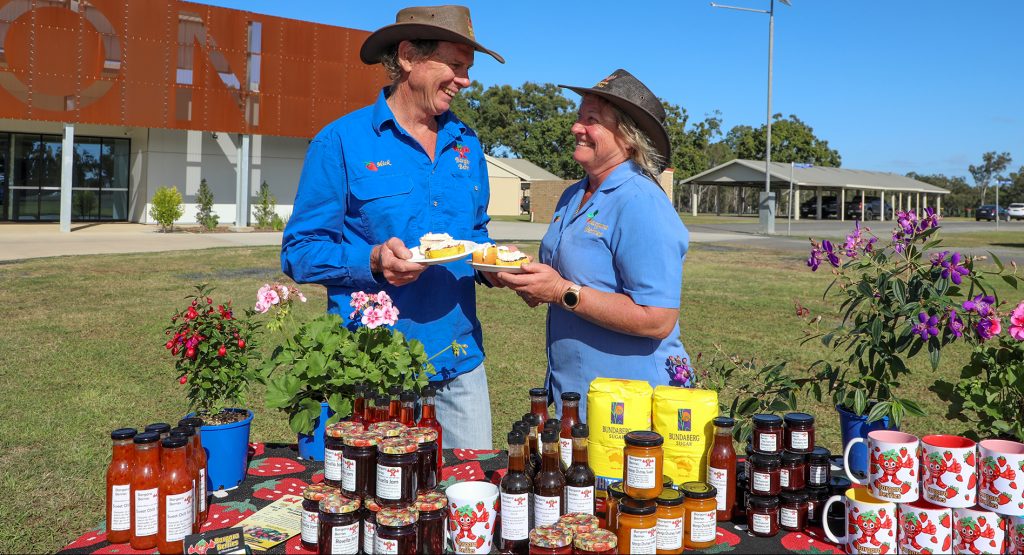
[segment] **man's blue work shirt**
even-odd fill
[[[540,247],[540,261],[553,267],[567,280],[600,291],[626,294],[638,305],[668,308],[679,308],[683,265],[688,247],[689,233],[662,189],[643,174],[635,163],[628,161],[615,168],[584,206],[577,211],[589,180],[585,178],[567,189],[558,201],[552,221]],[[669,384],[670,379],[666,363],[669,356],[688,357],[679,336],[678,321],[667,339],[659,340],[629,335],[597,325],[558,305],[552,304],[548,308],[547,326],[548,384],[559,412],[561,408],[560,394],[569,390],[581,393],[580,414],[585,420],[587,394],[590,382],[598,377],[646,380],[653,386]]]
[[[485,160],[478,137],[450,111],[438,117],[438,135],[433,163],[416,140],[400,127],[386,101],[386,87],[374,104],[351,113],[327,125],[311,142],[306,156],[293,212],[282,238],[282,270],[298,283],[319,283],[328,290],[328,311],[342,315],[348,324],[350,293],[388,291],[400,313],[396,329],[422,342],[429,357],[456,341],[469,346],[467,352],[455,358],[450,350],[432,360],[437,372],[431,380],[449,379],[478,367],[484,358],[481,329],[476,313],[474,270],[463,260],[428,267],[415,282],[397,288],[380,276],[370,273],[370,254],[373,246],[397,236],[409,247],[418,246],[420,237],[429,232],[447,233],[459,241],[490,242],[487,234],[489,189]]]

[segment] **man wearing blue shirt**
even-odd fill
[[[396,329],[424,343],[428,356],[443,350],[454,340],[469,347],[460,357],[448,350],[434,358],[437,417],[442,426],[444,448],[491,448],[491,418],[481,331],[475,308],[475,273],[467,263],[427,265],[410,262],[410,248],[426,233],[447,233],[456,239],[487,242],[489,188],[484,156],[477,136],[449,110],[452,97],[469,84],[468,71],[478,50],[504,62],[501,56],[483,47],[474,38],[468,9],[460,6],[408,7],[397,14],[396,23],[379,29],[366,39],[359,55],[366,64],[382,63],[394,83],[384,88],[375,103],[347,115],[323,128],[309,146],[293,211],[282,240],[282,270],[299,283],[320,283],[328,289],[328,310],[347,318],[351,292],[387,290],[400,312]]]

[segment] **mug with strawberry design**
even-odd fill
[[[979,445],[978,492],[978,505],[1006,516],[1024,516],[1024,444],[1012,441],[990,439],[981,441]]]
[[[844,451],[844,464],[848,478],[854,483],[867,486],[873,495],[878,498],[900,503],[907,503],[919,500],[919,481],[918,472],[920,465],[919,450],[920,442],[917,437],[906,433],[890,430],[876,430],[868,433],[868,438],[855,438],[848,443]],[[869,467],[867,480],[860,479],[850,471],[850,451],[859,442],[865,442],[867,446]]]
[[[922,497],[929,502],[945,507],[969,508],[976,504],[977,492],[977,450],[975,442],[964,437],[948,435],[928,435],[921,438],[922,450]]]
[[[951,509],[932,504],[922,500],[899,505],[898,531],[899,547],[899,552],[903,554],[917,554],[950,553],[953,539],[952,514]]]
[[[830,506],[834,503],[845,503],[846,514],[844,535],[839,537],[833,534],[829,520],[825,519],[823,528],[827,538],[835,544],[845,546],[845,552],[852,554],[874,554],[897,553],[896,519],[897,507],[895,503],[875,498],[865,488],[851,488],[842,496],[833,496],[826,502],[822,514],[828,514]]]
[[[1004,552],[1007,522],[1002,519],[997,513],[981,509],[955,508],[953,512],[953,552],[957,554],[971,555],[992,554],[1000,554]]]
[[[448,500],[448,530],[455,553],[465,553],[486,554],[491,552],[497,511],[499,490],[497,486],[489,482],[479,481],[457,482],[445,490]]]
[[[1015,516],[1008,519],[1008,533],[1010,540],[1009,553],[1013,555],[1024,555],[1024,516]]]

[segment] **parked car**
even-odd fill
[[[865,197],[865,202],[866,208],[864,208],[859,198],[855,198],[852,202],[847,203],[846,216],[849,219],[861,219],[862,207],[864,211],[864,220],[875,220],[882,212],[882,201],[877,197]],[[884,216],[887,221],[893,219],[894,214],[892,205],[886,202]]]
[[[838,206],[839,202],[837,197],[822,197],[822,219],[838,218]],[[817,211],[817,198],[813,198],[800,204],[800,218],[812,218],[816,217]]]
[[[1024,219],[1024,203],[1011,203],[1007,208],[1008,215],[1010,219]]]
[[[994,221],[996,217],[996,205],[982,205],[977,208],[975,212],[975,218],[977,222],[983,219],[989,221]],[[999,209],[999,219],[1009,221],[1010,215],[1006,207],[1000,206]]]

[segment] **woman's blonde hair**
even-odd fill
[[[402,75],[402,70],[399,60],[399,48],[400,42],[394,45],[385,52],[381,57],[380,61],[393,85],[397,84]],[[428,58],[437,50],[440,41],[436,40],[420,39],[407,41],[412,45],[412,56],[411,61],[420,61]]]
[[[619,133],[629,149],[630,159],[640,167],[644,173],[656,183],[660,174],[665,165],[664,159],[654,146],[650,138],[639,128],[634,119],[612,103],[608,102],[616,118]]]

